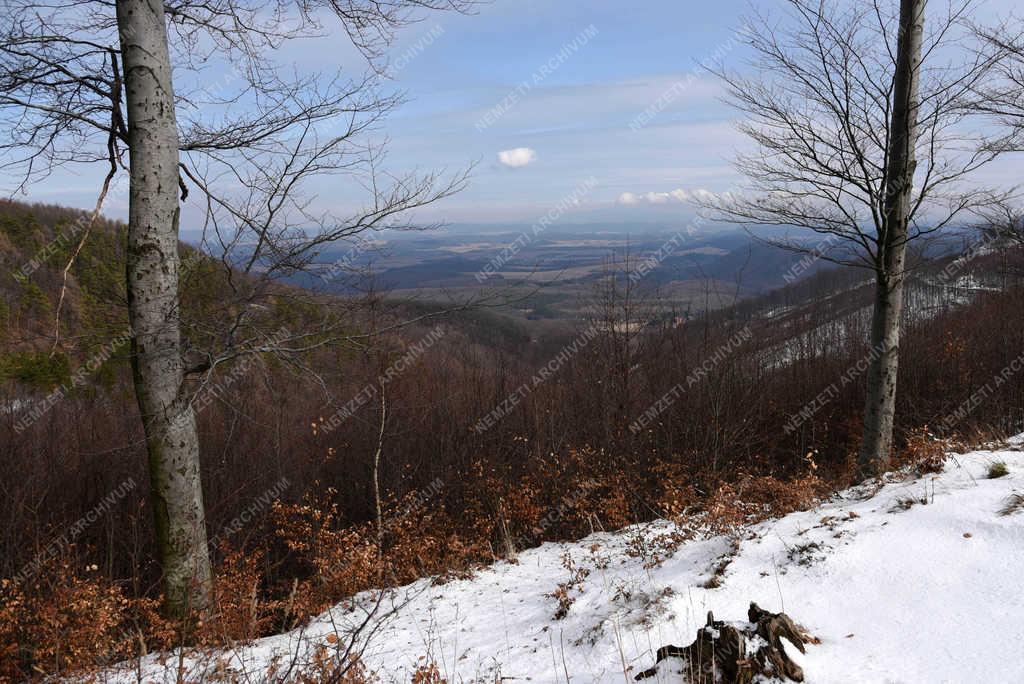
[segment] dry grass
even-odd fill
[[[1000,515],[1004,516],[1008,516],[1021,511],[1024,511],[1024,494],[1016,492],[1009,496],[1004,506],[1000,511]]]
[[[1001,461],[997,461],[990,464],[987,471],[987,477],[990,479],[994,479],[1003,477],[1009,474],[1009,470],[1005,462]]]

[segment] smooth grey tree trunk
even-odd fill
[[[883,213],[884,225],[880,240],[876,270],[876,290],[871,331],[871,362],[868,369],[864,433],[859,459],[860,470],[865,475],[882,471],[889,465],[894,421],[902,307],[908,225],[916,163],[914,149],[917,137],[918,89],[926,0],[901,0],[896,70],[894,75],[893,100]]]
[[[184,392],[184,372],[180,338],[178,225],[179,219],[178,178],[178,138],[163,4],[158,0],[117,0],[116,9],[124,72],[130,154],[130,195],[126,277],[130,325],[133,331],[132,356],[135,389],[146,432],[156,536],[164,578],[166,614],[181,618],[193,610],[203,611],[208,605],[211,577],[199,465],[199,451],[195,416]]]

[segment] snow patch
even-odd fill
[[[790,648],[810,683],[917,682],[1011,682],[1024,678],[1024,659],[1012,655],[1024,640],[1024,600],[1019,574],[1024,553],[1024,514],[998,515],[1008,495],[1024,486],[1024,433],[999,450],[978,451],[952,458],[940,474],[844,491],[814,510],[794,513],[750,528],[717,588],[705,588],[708,572],[732,542],[719,537],[689,541],[655,568],[629,553],[640,540],[652,540],[674,527],[665,520],[615,533],[598,533],[576,543],[544,545],[521,553],[516,564],[500,562],[468,579],[439,584],[426,579],[387,595],[395,614],[380,623],[362,658],[386,682],[408,682],[421,656],[431,656],[448,682],[494,681],[497,676],[536,683],[573,682],[620,682],[653,665],[655,649],[668,644],[689,645],[711,609],[718,620],[743,620],[751,600],[771,611],[784,611],[822,641],[802,655]],[[256,681],[275,658],[286,663],[296,651],[327,644],[329,635],[363,618],[372,598],[368,593],[321,616],[305,628],[217,654]],[[163,653],[106,673],[104,681],[175,682],[176,656]],[[553,588],[569,577],[560,560],[565,552],[590,573],[574,591],[575,600],[564,619],[554,620]],[[1010,472],[1005,478],[985,479],[990,462],[1005,461]],[[207,666],[191,656],[184,660],[192,672]],[[666,661],[660,681],[674,668]]]

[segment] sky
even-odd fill
[[[522,219],[541,213],[593,177],[597,184],[581,200],[598,208],[615,203],[626,192],[626,199],[681,189],[726,188],[734,177],[728,160],[735,144],[743,144],[730,123],[731,112],[718,102],[719,86],[699,70],[698,63],[720,53],[727,58],[739,48],[734,32],[740,25],[745,3],[735,0],[713,3],[668,2],[664,3],[498,1],[469,17],[443,16],[437,25],[445,31],[396,76],[413,101],[391,121],[394,161],[434,159],[449,167],[479,160],[471,187],[446,204],[454,219]],[[404,50],[416,45],[415,34],[429,35],[431,20],[410,31]]]
[[[379,133],[390,139],[385,168],[392,172],[456,170],[475,164],[470,184],[463,192],[421,212],[420,218],[454,222],[532,222],[568,197],[576,197],[575,216],[597,220],[641,220],[674,215],[693,192],[726,190],[739,180],[729,161],[747,144],[733,126],[734,113],[720,101],[721,86],[697,65],[713,59],[740,64],[744,49],[735,40],[749,8],[748,0],[646,0],[641,4],[610,0],[490,0],[470,15],[437,12],[402,30],[389,52],[391,87],[405,92],[406,102],[387,119]],[[341,33],[288,46],[280,56],[301,69],[361,73],[366,65]],[[93,205],[101,169],[68,169],[33,187],[27,199],[85,207]],[[351,180],[334,178],[313,184],[317,205],[345,213],[366,200],[366,189]],[[127,215],[126,199],[114,197],[104,210],[117,218]],[[1015,5],[1015,0],[989,0],[984,11],[999,14]],[[184,217],[198,220],[198,207],[186,207]],[[780,5],[779,0],[757,0],[761,9]]]

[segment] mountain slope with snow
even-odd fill
[[[423,657],[431,658],[447,681],[623,682],[654,664],[654,651],[663,644],[688,645],[710,609],[718,619],[742,621],[751,600],[772,611],[785,611],[821,641],[795,656],[810,683],[917,682],[1012,682],[1024,678],[1024,660],[1018,654],[1024,639],[1024,593],[1020,589],[1020,572],[1024,558],[1024,510],[1003,514],[1011,495],[1024,492],[1024,434],[994,450],[950,456],[942,473],[890,482],[872,492],[865,487],[844,492],[819,507],[749,527],[736,548],[729,538],[715,537],[687,542],[651,568],[656,538],[674,529],[666,522],[614,533],[599,533],[572,544],[548,544],[520,554],[517,563],[499,563],[467,579],[438,584],[425,580],[390,594],[378,616],[383,616],[363,654],[363,662],[385,682],[407,682]],[[262,640],[218,657],[259,682],[272,662],[285,663],[316,645],[343,643],[346,626],[361,622],[366,613],[340,606],[302,630]],[[103,679],[111,681],[175,681],[176,658],[165,656],[166,668],[153,655]],[[566,591],[571,600],[562,619],[553,618],[560,604],[551,594],[573,574],[577,580]],[[671,660],[665,660],[654,681],[682,681]],[[1010,473],[988,480],[988,467],[1004,461]],[[185,660],[192,675],[211,664],[194,658]],[[371,597],[365,596],[357,604],[365,608]]]

